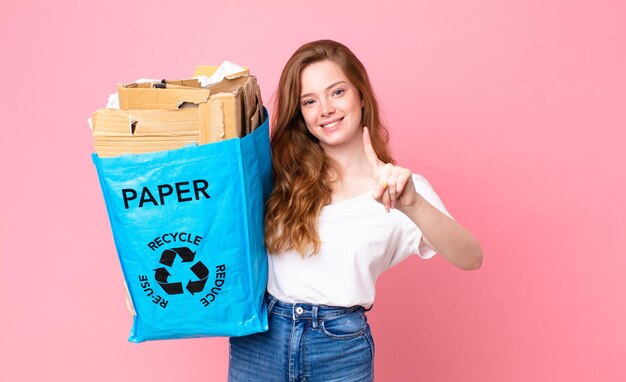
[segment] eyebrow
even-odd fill
[[[347,82],[342,80],[337,82],[336,82],[327,87],[325,90],[330,90],[328,89],[332,88],[337,85],[343,83],[347,83]],[[300,99],[313,95],[313,93],[308,93],[300,96]]]

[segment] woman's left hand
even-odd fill
[[[372,146],[368,130],[364,127],[363,142],[366,156],[377,184],[372,194],[375,200],[384,205],[388,213],[392,207],[400,210],[415,223],[423,234],[422,239],[426,245],[434,249],[450,262],[461,269],[479,269],[482,263],[482,249],[477,239],[465,228],[426,201],[416,190],[412,178],[412,174],[410,170],[390,164],[386,164],[379,160]]]
[[[413,182],[413,174],[409,169],[381,161],[374,150],[367,126],[363,130],[363,146],[367,160],[372,168],[372,174],[377,185],[372,193],[372,197],[378,202],[385,206],[385,210],[388,212],[393,208],[401,209],[412,206],[419,201],[422,196],[416,191]]]
[[[377,156],[372,146],[368,129],[366,126],[363,131],[363,143],[367,159],[372,169],[372,173],[377,185],[373,191],[372,196],[375,200],[384,205],[387,212],[394,208],[401,209],[412,206],[420,200],[421,196],[416,190],[412,178],[412,172],[408,169],[388,163],[382,162]]]

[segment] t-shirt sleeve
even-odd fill
[[[403,245],[400,251],[410,254],[416,254],[422,258],[427,259],[432,257],[437,253],[433,249],[426,245],[422,239],[422,233],[414,222],[403,214]],[[416,191],[428,201],[432,205],[440,211],[452,218],[451,214],[447,210],[444,204],[431,185],[423,176],[417,174],[413,174],[413,179]]]

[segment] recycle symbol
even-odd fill
[[[165,292],[170,295],[180,294],[184,294],[183,283],[179,281],[167,281],[171,275],[167,268],[171,268],[177,255],[182,259],[182,263],[190,263],[194,261],[196,251],[192,252],[189,248],[185,247],[165,249],[161,255],[159,263],[166,266],[155,269],[155,279]],[[189,268],[197,278],[197,280],[189,280],[186,285],[186,289],[193,295],[203,290],[207,281],[209,274],[208,268],[199,260]]]

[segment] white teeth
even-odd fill
[[[335,126],[340,122],[341,122],[342,119],[338,120],[334,122],[328,124],[322,125],[321,124],[322,128],[326,129],[331,128]]]

